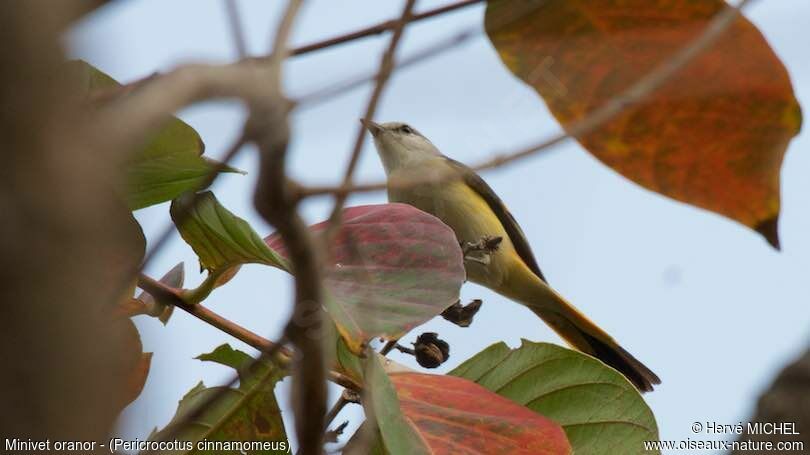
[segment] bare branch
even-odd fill
[[[270,341],[251,331],[225,318],[200,304],[188,304],[183,298],[178,289],[170,287],[148,276],[141,274],[138,279],[138,287],[149,293],[158,301],[166,305],[172,305],[179,308],[193,316],[226,333],[260,351],[266,356],[274,357],[281,366],[287,366],[295,354],[287,348],[282,343]],[[336,371],[331,371],[328,378],[333,382],[354,391],[360,390],[360,385],[350,378]]]
[[[334,443],[338,442],[338,438],[343,434],[343,432],[348,425],[349,421],[344,421],[334,429],[330,430],[326,433],[325,438],[326,442]]]
[[[410,19],[415,0],[407,0],[400,19],[393,29],[393,33],[388,47],[382,56],[375,86],[367,104],[364,114],[362,118],[371,120],[374,116],[382,93],[393,69],[395,52],[403,34],[404,28]],[[344,176],[342,186],[347,187],[351,185],[353,177],[367,132],[363,126],[359,124],[353,149]],[[347,197],[348,193],[337,193],[335,203],[329,219],[329,223],[325,237],[328,243],[329,236],[337,227],[340,221],[340,215]]]
[[[742,0],[735,6],[729,5],[721,12],[716,15],[699,36],[686,45],[623,92],[616,96],[581,120],[570,125],[567,131],[517,151],[503,154],[495,154],[494,157],[472,167],[475,172],[499,167],[542,151],[546,151],[571,138],[578,138],[593,132],[605,123],[620,114],[627,108],[644,100],[670,79],[687,64],[713,44],[732,23],[743,8],[755,0]],[[446,182],[461,178],[456,172],[446,171],[400,178],[393,178],[386,182],[379,182],[367,184],[300,188],[300,197],[331,194],[338,196],[352,193],[380,191],[387,188],[406,189],[422,185]]]
[[[303,3],[303,0],[290,0],[288,6],[277,27],[269,56],[271,68],[276,72],[280,73],[280,66],[284,59],[290,55],[290,51],[287,46],[292,29],[293,23]]]
[[[322,346],[323,293],[321,264],[308,228],[297,212],[297,203],[291,196],[285,172],[289,138],[288,109],[276,102],[267,103],[267,98],[257,98],[251,105],[251,115],[245,127],[245,136],[257,144],[260,154],[259,178],[254,195],[254,205],[263,218],[277,229],[289,253],[292,273],[295,277],[295,304],[292,317],[285,330],[285,335],[297,349],[294,359],[293,404],[296,416],[296,431],[301,453],[305,455],[322,454],[325,422],[327,391],[325,380],[326,362]],[[301,0],[290,0],[277,30],[269,65],[273,69],[275,78],[268,83],[272,102],[283,98],[281,91],[281,64],[286,54],[286,45],[295,16],[301,5]]]
[[[237,0],[224,0],[233,42],[240,59],[244,59],[247,55],[247,46],[244,31],[241,22]]]
[[[362,38],[380,34],[393,29],[399,26],[401,19],[393,19],[349,33],[295,48],[291,52],[291,56],[296,56],[327,48]],[[409,22],[414,22],[433,17],[481,2],[483,0],[464,0],[433,9],[422,13],[415,14],[410,17]]]
[[[168,286],[148,276],[141,274],[138,279],[138,287],[149,293],[159,302],[177,307],[212,326],[217,328],[262,352],[272,352],[277,351],[282,356],[288,359],[292,357],[292,353],[286,348],[278,345],[223,317],[200,304],[187,304],[177,289]]]
[[[423,61],[439,55],[460,45],[479,35],[481,28],[477,26],[465,29],[449,38],[437,42],[395,62],[394,61],[395,70],[401,70]],[[302,109],[311,107],[327,101],[337,96],[344,94],[369,82],[374,81],[377,77],[377,71],[373,73],[360,75],[345,80],[330,84],[325,87],[299,97],[296,101],[296,109]]]
[[[361,398],[359,392],[356,390],[346,388],[342,392],[340,397],[327,414],[325,418],[328,426],[337,416],[348,403],[359,403]],[[328,433],[327,431],[326,438],[328,442]]]
[[[140,145],[143,137],[162,126],[175,111],[198,101],[221,98],[237,98],[245,101],[259,99],[267,96],[267,84],[273,80],[273,73],[267,63],[260,63],[254,59],[247,59],[231,65],[213,65],[195,64],[182,66],[166,74],[152,77],[138,86],[127,96],[117,99],[97,112],[95,122],[95,128],[106,133],[106,149],[117,151],[122,158],[126,157],[127,152]]]

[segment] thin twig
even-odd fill
[[[327,427],[331,424],[336,417],[342,410],[350,401],[342,394],[341,395],[338,400],[329,411],[326,415],[325,419]]]
[[[581,120],[573,123],[563,132],[538,143],[510,153],[498,154],[472,167],[475,172],[499,167],[542,151],[546,151],[571,138],[579,138],[592,132],[624,111],[627,107],[637,104],[645,99],[670,79],[681,69],[716,41],[731,24],[742,9],[755,0],[743,0],[735,6],[729,5],[714,17],[699,36],[683,47],[670,58],[652,70],[623,92],[616,96]],[[461,177],[458,173],[450,171],[414,175],[398,179],[393,178],[386,182],[377,182],[368,184],[312,187],[299,188],[301,198],[319,195],[346,195],[354,193],[380,191],[388,188],[407,189],[426,184],[433,184],[450,181]]]
[[[172,305],[177,307],[197,318],[262,352],[266,356],[276,358],[281,366],[286,367],[294,356],[293,352],[286,348],[283,343],[272,342],[212,311],[201,304],[189,304],[185,302],[177,289],[168,286],[144,274],[140,274],[138,280],[138,287],[149,293],[158,301],[166,305]],[[356,391],[360,390],[360,385],[352,379],[336,371],[331,371],[328,377],[331,381],[346,388]]]
[[[224,0],[233,43],[236,48],[238,57],[243,60],[247,55],[247,48],[245,36],[241,21],[237,0]]]
[[[122,151],[121,156],[125,158],[128,152],[140,146],[144,137],[150,133],[159,129],[177,110],[199,101],[217,99],[237,99],[248,103],[252,100],[259,99],[267,93],[267,85],[273,78],[274,74],[269,63],[255,59],[245,59],[228,65],[196,64],[183,65],[167,73],[150,77],[145,83],[139,84],[125,97],[120,97],[97,110],[92,121],[96,122],[94,127],[107,132],[104,145],[111,150]]]
[[[276,72],[280,72],[279,68],[284,59],[288,57],[291,53],[288,44],[294,21],[297,16],[300,9],[303,4],[303,0],[290,0],[284,13],[277,27],[269,56],[270,62],[270,67]]]
[[[299,47],[292,50],[290,56],[296,56],[338,45],[362,38],[380,34],[389,30],[394,29],[399,26],[400,19],[392,19],[352,32]],[[409,22],[415,22],[449,12],[481,2],[483,0],[465,0],[443,6],[410,16]]]
[[[332,430],[327,431],[325,438],[326,441],[334,443],[338,442],[339,437],[342,435],[346,427],[347,427],[350,421],[346,420]]]
[[[141,274],[138,281],[138,286],[164,304],[176,306],[197,318],[245,343],[267,355],[273,357],[277,354],[282,366],[286,366],[293,356],[292,352],[281,343],[276,343],[266,339],[255,333],[225,318],[200,304],[187,304],[179,294],[177,289],[172,288],[148,276]],[[360,389],[359,384],[355,381],[338,372],[330,372],[330,379],[337,384],[355,391]]]
[[[382,56],[375,86],[367,104],[363,117],[365,119],[373,119],[382,93],[394,67],[394,57],[405,27],[412,15],[412,10],[416,0],[407,0],[400,17],[393,29],[393,33],[387,49]],[[362,125],[358,125],[356,137],[352,152],[344,174],[342,186],[350,186],[361,153],[365,138],[367,134],[365,129]],[[331,234],[338,226],[342,209],[346,200],[348,193],[336,194],[334,206],[330,216],[325,237],[328,243]]]
[[[281,64],[287,53],[287,43],[295,16],[301,5],[301,0],[290,0],[277,30],[270,59],[271,79],[265,82],[267,93],[251,101],[251,114],[245,127],[246,136],[257,145],[260,153],[259,176],[254,195],[254,205],[261,216],[278,230],[289,254],[291,270],[295,278],[295,303],[292,316],[285,330],[285,335],[296,348],[293,372],[293,403],[297,438],[303,455],[320,455],[323,450],[327,393],[326,381],[327,369],[322,343],[323,337],[323,297],[322,270],[319,257],[309,230],[297,211],[297,202],[291,198],[286,171],[286,164],[289,140],[288,108],[277,101],[285,100],[281,88]]]
[[[380,351],[380,355],[386,356],[393,349],[397,346],[398,340],[399,339],[395,339],[393,340],[389,340]]]
[[[140,274],[138,280],[138,286],[153,296],[157,301],[177,307],[208,324],[240,340],[262,352],[270,352],[277,351],[288,360],[292,357],[292,353],[286,348],[278,345],[223,317],[200,304],[187,304],[177,289],[168,286],[144,274]]]
[[[336,82],[301,96],[296,99],[295,103],[298,110],[312,107],[335,98],[376,79],[377,71],[360,75]],[[439,55],[458,46],[479,35],[481,30],[480,25],[463,30],[449,38],[437,42],[399,60],[394,62],[395,69],[399,71],[428,59]]]
[[[402,353],[411,355],[415,355],[416,353],[415,349],[411,348],[398,344],[396,344],[395,347],[398,351]]]

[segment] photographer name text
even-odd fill
[[[693,422],[692,427],[692,433],[719,434],[735,434],[739,435],[746,434],[755,435],[759,434],[770,435],[800,435],[801,433],[797,428],[795,422],[740,422],[733,424],[725,424],[709,421],[703,422]]]

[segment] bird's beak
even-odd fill
[[[384,131],[384,128],[380,125],[370,120],[366,119],[360,119],[360,121],[364,126],[372,135],[373,137],[377,137],[380,133]]]

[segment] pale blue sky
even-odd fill
[[[810,200],[810,140],[806,132],[791,142],[782,173],[781,253],[774,252],[758,235],[728,220],[644,190],[605,167],[575,143],[482,175],[507,203],[520,222],[550,283],[659,374],[664,384],[646,397],[657,418],[663,439],[700,439],[689,430],[693,420],[733,424],[747,418],[760,391],[770,382],[776,370],[806,348],[809,340]],[[555,133],[559,128],[540,99],[505,69],[487,39],[481,35],[461,47],[394,75],[382,101],[377,119],[407,121],[422,131],[447,155],[471,163]],[[115,2],[78,25],[68,39],[73,53],[124,82],[191,61],[226,62],[235,58],[222,2],[215,0],[132,0]],[[240,342],[178,311],[166,328],[146,317],[137,319],[146,351],[154,351],[152,370],[141,398],[126,411],[119,432],[125,438],[145,437],[154,426],[163,426],[174,413],[178,399],[201,379],[210,384],[224,381],[232,372],[192,359],[224,342],[243,348]],[[337,183],[342,172],[369,92],[369,86],[293,116],[292,176],[305,183]],[[521,338],[558,342],[558,338],[527,310],[471,283],[462,290],[465,299],[482,298],[485,304],[472,327],[463,330],[438,319],[415,331],[436,331],[451,343],[451,357],[443,372],[500,339],[515,347]],[[280,271],[260,266],[247,266],[230,284],[216,291],[205,305],[271,339],[277,338],[291,306],[290,278]],[[810,106],[810,64],[805,43],[810,25],[810,3],[800,0],[757,3],[747,12],[787,66],[801,105]],[[286,68],[285,84],[291,96],[301,95],[338,79],[373,70],[388,39],[382,36],[293,59]],[[301,44],[396,16],[401,1],[308,1],[292,41]],[[244,112],[236,102],[208,102],[179,113],[201,133],[211,157],[220,156],[239,130]],[[248,176],[226,175],[213,186],[219,200],[264,235],[271,232],[251,207],[257,157],[247,149],[235,165],[250,172]],[[482,24],[481,5],[409,27],[400,49],[403,56],[468,27]],[[240,1],[250,52],[259,55],[269,48],[272,27],[284,1]],[[147,272],[157,277],[179,261],[185,261],[188,284],[201,281],[194,254],[177,236]],[[152,236],[168,222],[168,206],[164,204],[137,213],[147,235]],[[378,180],[384,174],[371,144],[367,143],[358,170],[358,180]],[[303,211],[310,222],[322,221],[332,204],[327,198],[308,201]],[[384,193],[351,197],[351,205],[385,202]],[[448,2],[420,0],[419,10]],[[358,423],[356,406],[344,413]],[[412,365],[410,358],[395,354],[395,359]]]

